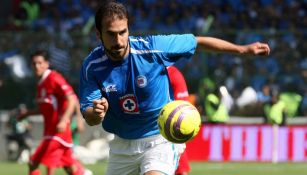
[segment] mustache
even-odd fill
[[[114,46],[113,47],[112,45],[111,50],[116,50],[120,49],[125,48],[125,46],[117,45]]]

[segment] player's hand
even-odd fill
[[[93,111],[94,115],[102,119],[103,119],[108,109],[108,102],[106,98],[104,98],[97,100],[93,100]]]
[[[87,124],[91,126],[97,125],[101,123],[103,120],[107,112],[109,106],[108,102],[106,98],[101,98],[103,99],[93,100],[93,107],[90,107],[83,111],[82,113]]]
[[[67,126],[68,128],[67,122],[62,120],[57,124],[56,129],[57,127],[57,132],[64,132],[66,128]]]
[[[257,42],[247,45],[243,46],[244,47],[243,49],[243,53],[249,55],[262,55],[266,56],[269,55],[270,51],[270,49],[268,45],[268,44]]]
[[[76,128],[78,133],[80,133],[84,131],[85,129],[84,124],[83,126],[82,120],[81,122],[77,122],[77,128]]]

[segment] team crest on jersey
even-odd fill
[[[141,88],[145,88],[143,87],[147,86],[147,78],[145,76],[141,75],[139,75],[136,79],[137,86]]]
[[[120,105],[124,113],[131,114],[135,114],[139,113],[139,109],[137,103],[136,97],[132,94],[128,94],[122,97],[120,97]]]
[[[46,96],[46,91],[43,87],[40,92],[40,97],[43,98]]]
[[[47,95],[46,89],[44,88],[42,88],[39,93],[39,95],[37,99],[37,102],[40,103],[52,103],[52,99],[50,99]]]

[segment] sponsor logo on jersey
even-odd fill
[[[145,76],[141,75],[139,75],[136,79],[137,86],[141,88],[145,88],[143,87],[147,86],[147,78]]]
[[[122,109],[123,112],[129,114],[136,114],[140,112],[138,107],[136,97],[132,94],[128,94],[122,97],[120,97],[120,105]]]
[[[112,85],[109,85],[105,87],[102,88],[103,91],[108,93],[109,92],[116,92],[117,90],[117,88],[115,84],[110,84]]]

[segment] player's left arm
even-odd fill
[[[72,115],[73,115],[75,108],[76,102],[75,98],[75,94],[72,87],[71,86],[65,79],[62,75],[58,74],[55,76],[53,80],[55,88],[54,91],[56,97],[59,98],[64,96],[66,99],[64,100],[67,100],[67,105],[59,115],[61,115],[59,117],[60,119],[56,127],[58,132],[62,132],[66,130],[69,126],[68,123],[70,123]]]
[[[76,97],[75,112],[77,127],[77,132],[81,132],[84,131],[85,128],[83,120],[84,122],[84,120],[82,116],[82,114],[80,110],[80,104],[78,99]]]
[[[71,119],[72,116],[75,110],[75,105],[76,107],[74,95],[75,94],[71,93],[66,95],[66,99],[68,103],[67,106],[64,111],[62,115],[61,117],[60,115],[60,120],[57,126],[57,128],[58,132],[62,132],[65,131],[66,127],[67,127],[67,123],[70,123]]]
[[[245,45],[239,45],[220,39],[212,37],[206,37],[198,36],[196,37],[197,45],[197,50],[200,51],[218,52],[223,53],[241,54],[246,55],[269,55],[270,51],[268,44],[259,42],[257,42]]]

